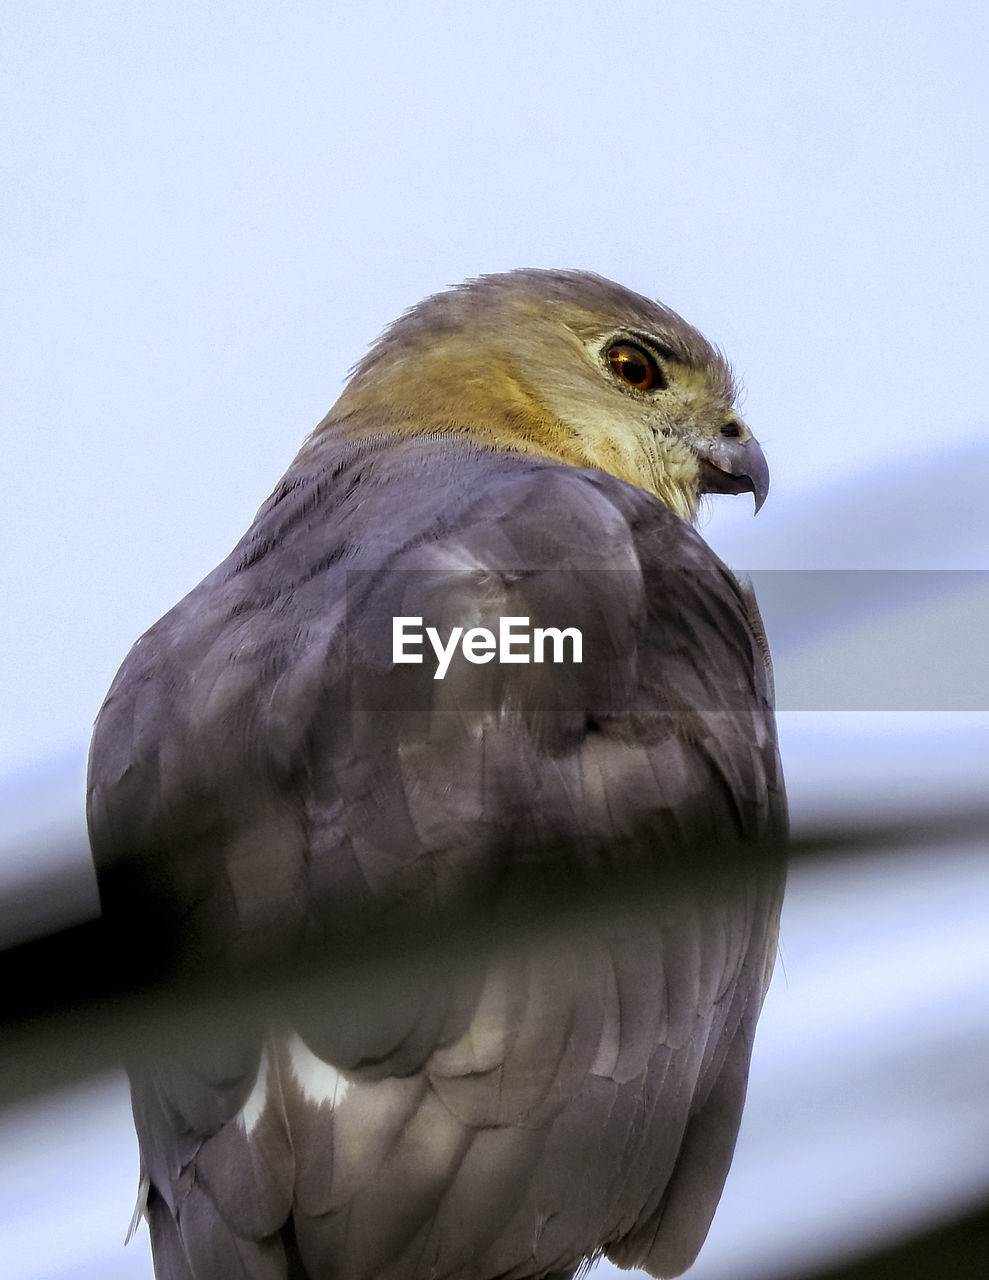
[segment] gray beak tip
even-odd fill
[[[769,469],[760,446],[753,436],[743,444],[733,440],[718,440],[699,453],[702,477],[701,492],[734,494],[752,492],[754,500],[754,514],[758,514],[765,502],[769,492],[770,482]]]

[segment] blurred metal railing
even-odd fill
[[[282,1009],[318,987],[323,1006],[329,998],[348,1004],[373,1000],[399,966],[455,963],[467,953],[516,937],[523,939],[556,928],[578,928],[607,911],[648,911],[657,894],[669,892],[669,869],[660,877],[638,874],[599,884],[578,884],[551,872],[526,881],[520,898],[528,904],[509,921],[494,921],[478,912],[458,915],[422,930],[370,930],[290,960],[269,955],[226,975],[167,971],[135,950],[136,937],[121,938],[101,919],[88,920],[0,952],[0,1103],[9,1103],[119,1065],[126,1058],[182,1036],[216,1035],[263,1010]],[[938,812],[919,819],[836,824],[798,833],[790,843],[790,862],[797,864],[820,858],[854,860],[874,851],[935,848],[950,843],[986,842],[989,851],[989,805],[951,813]],[[836,1280],[907,1280],[922,1276],[980,1278],[987,1273],[989,1228],[984,1213],[968,1219],[876,1255],[871,1262],[836,1270],[804,1269],[793,1276],[833,1275]],[[39,892],[58,892],[49,881]]]
[[[126,1056],[175,1035],[180,1024],[191,1031],[200,1020],[214,1032],[252,1012],[282,1008],[285,998],[319,985],[320,999],[372,1000],[396,966],[456,961],[466,953],[513,936],[522,938],[552,927],[578,927],[605,911],[648,911],[650,902],[670,891],[670,870],[660,873],[608,874],[607,882],[575,883],[570,872],[549,870],[526,874],[526,882],[514,885],[512,920],[494,920],[480,911],[458,909],[455,917],[431,922],[428,930],[371,927],[289,959],[271,952],[220,977],[201,968],[193,973],[164,969],[142,940],[139,928],[125,937],[101,919],[91,919],[0,952],[0,1104],[121,1063]],[[929,846],[989,837],[989,806],[911,819],[822,826],[790,838],[789,862],[824,856],[854,858],[866,851]],[[712,862],[708,850],[682,861],[694,879]],[[59,894],[50,881],[38,892]]]

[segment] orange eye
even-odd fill
[[[668,385],[651,353],[631,342],[619,342],[610,347],[607,353],[607,358],[611,369],[615,375],[628,385],[640,391],[656,388],[664,389]]]

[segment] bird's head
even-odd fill
[[[529,269],[482,277],[424,300],[391,325],[356,368],[345,391],[310,439],[308,449],[319,449],[329,438],[351,440],[386,434],[457,433],[491,447],[533,454],[577,466],[601,469],[653,493],[685,519],[695,520],[702,494],[752,492],[757,512],[768,494],[769,471],[757,441],[734,408],[736,390],[730,368],[721,353],[673,311],[595,274]]]

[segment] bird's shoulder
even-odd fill
[[[396,898],[447,897],[440,882],[459,883],[465,861],[498,868],[505,846],[633,839],[679,805],[675,827],[684,835],[683,803],[703,807],[713,778],[749,835],[765,824],[759,793],[772,769],[775,744],[763,658],[738,583],[695,531],[653,497],[613,477],[477,447],[467,440],[427,437],[409,441],[373,440],[291,469],[228,558],[139,641],[121,669],[98,719],[91,755],[89,805],[93,844],[107,903],[135,896],[134,868],[153,867],[143,878],[159,912],[171,896],[188,932],[200,913],[204,938],[260,935],[341,901],[373,910]],[[440,680],[427,627],[447,646],[454,633],[486,628],[497,641],[502,618],[518,619],[515,650],[531,660],[474,662],[458,647]],[[419,663],[395,663],[394,618],[419,619]],[[543,632],[543,662],[532,661],[535,630]],[[581,636],[580,662],[567,634]]]

